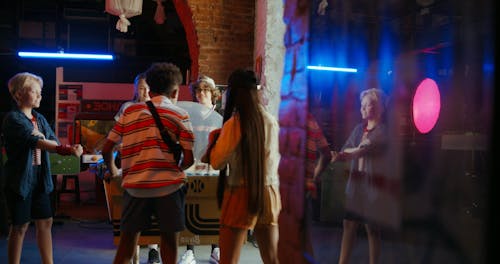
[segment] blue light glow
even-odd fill
[[[67,53],[58,53],[36,52],[21,52],[23,51],[17,53],[19,57],[28,58],[44,58],[65,59],[80,59],[101,60],[113,60],[113,55],[107,54],[89,54]]]
[[[372,85],[379,88],[383,90],[388,94],[392,94],[392,89],[394,88],[394,84],[395,74],[392,73],[398,70],[395,65],[395,61],[399,53],[398,36],[393,27],[392,23],[388,22],[383,22],[379,30],[379,41],[377,53],[376,58],[378,59],[374,65],[376,80]]]
[[[483,66],[483,71],[489,73],[495,72],[494,71],[494,64],[492,63],[484,63]]]
[[[352,68],[334,67],[316,66],[307,66],[307,69],[313,70],[328,71],[344,72],[357,73],[358,70],[356,68]]]

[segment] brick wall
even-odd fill
[[[186,27],[190,22],[183,22],[188,40],[195,41],[190,44],[190,50],[191,58],[198,56],[197,61],[193,61],[190,79],[196,79],[199,73],[207,75],[213,78],[217,84],[226,84],[229,74],[235,69],[241,67],[248,68],[253,68],[255,12],[255,1],[224,0],[192,0],[188,1],[189,10],[183,10],[182,6],[186,6],[186,1],[176,0],[174,2],[181,20],[191,20],[195,30]]]

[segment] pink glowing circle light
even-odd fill
[[[435,81],[426,77],[419,85],[417,89],[413,98],[413,120],[416,127],[419,132],[423,134],[430,132],[436,124],[439,117],[441,104],[440,103],[440,93],[437,85]]]

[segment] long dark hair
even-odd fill
[[[251,214],[259,214],[263,206],[263,195],[265,176],[265,134],[263,114],[260,104],[260,99],[257,88],[258,81],[254,72],[248,70],[238,69],[231,74],[228,80],[227,97],[224,115],[224,121],[228,120],[233,114],[237,115],[240,121],[241,137],[240,147],[238,148],[240,159],[238,165],[241,169],[245,183],[248,189],[248,209]]]

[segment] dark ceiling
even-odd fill
[[[130,18],[132,24],[127,33],[121,33],[114,28],[118,17],[105,13],[105,0],[0,0],[0,56],[2,63],[0,70],[0,80],[4,83],[14,74],[20,71],[31,71],[44,77],[46,98],[51,101],[55,80],[55,67],[64,66],[64,81],[91,82],[132,82],[136,74],[145,70],[154,61],[169,61],[178,65],[184,73],[191,65],[185,33],[171,0],[163,1],[166,19],[165,23],[161,25],[156,24],[153,19],[156,8],[156,1],[144,0],[142,15]],[[312,27],[324,28],[325,34],[331,35],[333,25],[359,25],[369,31],[383,24],[390,24],[401,44],[401,52],[415,50],[429,50],[441,44],[439,29],[433,38],[426,37],[424,41],[416,41],[428,28],[447,27],[456,29],[453,34],[462,34],[464,28],[481,20],[486,0],[343,0],[328,0],[329,5],[324,18],[313,18]],[[21,59],[15,54],[22,49],[74,52],[108,52],[117,55],[113,62],[73,62],[69,61]],[[0,94],[1,111],[5,110],[9,96],[3,88]],[[476,36],[454,36],[452,40],[474,39]],[[313,13],[320,0],[311,1]],[[368,42],[377,44],[377,38],[373,37]],[[47,108],[49,112],[53,102],[48,102]],[[313,23],[326,23],[323,27]]]
[[[127,33],[121,33],[114,28],[118,17],[105,13],[105,0],[0,0],[0,54],[3,61],[12,61],[13,65],[22,65],[31,62],[18,60],[16,52],[22,49],[75,52],[106,52],[115,54],[117,59],[111,63],[113,67],[105,73],[101,70],[93,71],[101,66],[81,67],[87,65],[80,63],[75,77],[81,80],[80,73],[85,72],[84,77],[109,82],[129,82],[137,72],[142,70],[153,61],[170,61],[175,63],[184,71],[190,67],[191,63],[184,30],[171,0],[162,1],[167,21],[161,25],[156,24],[153,19],[156,8],[156,0],[143,0],[143,14],[129,19],[132,23]],[[409,41],[430,24],[425,24],[424,16],[433,17],[430,23],[461,23],[464,12],[470,17],[475,17],[482,13],[482,1],[464,0],[459,4],[451,0],[329,0],[326,22],[359,21],[366,25],[377,26],[382,22],[389,22],[397,27],[398,34]],[[64,62],[54,62],[71,70],[71,64]],[[424,43],[422,47],[414,48],[428,48],[440,43]]]
[[[155,0],[144,0],[142,14],[129,19],[132,24],[128,29],[128,33],[120,33],[115,27],[118,17],[105,12],[105,0],[28,0],[14,1],[2,0],[0,8],[0,53],[5,60],[13,60],[15,66],[29,61],[19,61],[16,57],[17,51],[22,50],[79,52],[100,53],[113,53],[116,59],[111,65],[110,72],[104,73],[93,63],[86,67],[86,63],[78,63],[79,72],[74,73],[79,81],[93,81],[84,79],[89,78],[106,82],[130,82],[136,73],[145,69],[153,61],[170,61],[175,63],[184,71],[189,68],[191,63],[183,27],[176,13],[172,1],[163,1],[166,20],[164,24],[155,24],[154,17],[157,5]],[[52,62],[65,67],[65,78],[71,79],[73,64],[66,62]]]
[[[49,118],[53,116],[55,100],[55,67],[64,67],[64,82],[92,82],[129,83],[133,82],[135,75],[146,70],[152,62],[165,61],[174,62],[184,73],[190,67],[191,62],[184,30],[172,2],[168,0],[163,2],[166,20],[164,24],[155,24],[154,15],[156,8],[156,1],[144,0],[142,14],[129,19],[131,23],[127,33],[122,33],[114,28],[119,17],[105,13],[105,0],[0,0],[0,58],[2,66],[0,68],[0,79],[2,86],[0,93],[0,113],[9,110],[11,102],[6,86],[7,80],[17,72],[28,71],[42,76],[44,80],[43,103],[39,110]],[[61,50],[67,52],[110,53],[115,55],[114,61],[82,61],[31,59],[21,59],[16,54],[21,50],[56,52]]]
[[[311,50],[316,51],[321,50],[321,53],[315,52],[310,53],[310,63],[317,64],[327,63],[327,58],[336,59],[335,64],[359,61],[361,51],[367,53],[360,57],[368,57],[367,61],[360,62],[364,65],[341,65],[348,66],[364,67],[382,59],[395,58],[411,54],[425,54],[430,55],[453,54],[455,62],[477,63],[481,61],[486,49],[490,49],[493,42],[493,37],[491,29],[493,25],[492,16],[491,0],[464,0],[460,1],[448,0],[353,0],[349,1],[333,0],[328,1],[329,5],[324,15],[318,14],[317,7],[322,0],[313,0],[311,7],[310,36]]]

